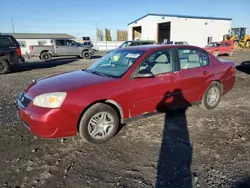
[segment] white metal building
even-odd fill
[[[60,33],[4,33],[7,34],[12,35],[19,43],[21,46],[22,55],[23,54],[27,54],[25,53],[29,52],[29,46],[32,45],[52,45],[51,43],[51,39],[73,39],[74,37],[68,34]]]
[[[192,45],[201,46],[201,47],[205,46],[209,42],[215,42],[223,40],[223,35],[228,33],[231,27],[232,18],[205,17],[197,16],[176,15],[166,14],[148,14],[128,24],[128,39],[131,40],[139,39],[144,40],[154,40],[158,43],[162,43],[165,38],[169,41],[185,41]]]

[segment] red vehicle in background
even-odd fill
[[[226,41],[228,42],[214,42],[210,43],[205,47],[203,49],[211,53],[212,54],[216,57],[219,55],[223,55],[228,54],[226,55],[232,56],[234,47],[233,43],[229,41],[230,42]]]

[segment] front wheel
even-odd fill
[[[221,85],[219,83],[215,82],[213,82],[207,89],[204,94],[202,99],[202,103],[201,103],[200,107],[204,109],[211,110],[215,109],[218,105],[221,99],[222,92]]]
[[[87,142],[94,144],[101,144],[107,141],[113,137],[117,132],[119,127],[119,118],[117,112],[110,106],[106,104],[101,103],[97,103],[90,107],[83,115],[80,121],[79,128],[79,133],[82,139]]]
[[[83,59],[90,59],[91,57],[91,53],[88,51],[83,51],[82,54]]]

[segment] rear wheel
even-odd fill
[[[218,105],[221,99],[222,92],[221,85],[217,82],[213,82],[207,89],[204,94],[202,100],[202,102],[200,106],[201,108],[209,110],[215,109]]]
[[[215,57],[218,57],[219,54],[218,51],[214,51],[213,54]]]
[[[51,60],[52,56],[49,52],[43,52],[40,57],[41,57],[41,60],[46,61],[47,61]]]
[[[233,55],[233,51],[231,50],[228,54],[228,56],[232,56]]]
[[[119,127],[119,118],[117,112],[110,106],[106,104],[101,103],[97,103],[90,107],[83,115],[80,121],[79,128],[79,133],[82,139],[87,142],[94,144],[101,144],[107,141],[113,137],[117,132]]]
[[[0,74],[4,74],[8,72],[10,70],[10,66],[8,62],[2,59],[0,59]]]

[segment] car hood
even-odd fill
[[[115,79],[97,75],[87,72],[83,70],[77,70],[79,71],[75,71],[64,73],[41,79],[32,82],[25,90],[31,98],[33,98],[38,95],[45,93],[54,92],[67,92],[79,89],[83,87],[85,87],[89,86],[106,82]]]

